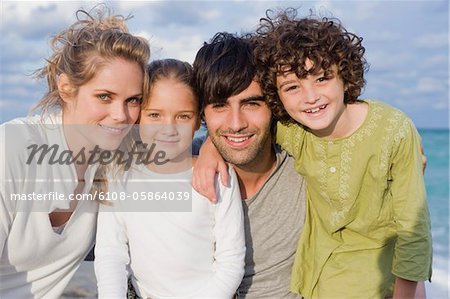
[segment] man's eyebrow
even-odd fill
[[[254,95],[256,96],[251,96],[243,99],[241,102],[245,102],[260,101],[265,101],[265,99],[263,95]]]

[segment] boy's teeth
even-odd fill
[[[242,142],[248,139],[250,137],[227,137],[228,140],[235,142]]]
[[[315,113],[322,109],[323,109],[327,106],[325,105],[323,105],[316,108],[307,110],[305,111],[308,113]]]

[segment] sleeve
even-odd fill
[[[24,178],[24,172],[20,158],[20,155],[17,155],[18,152],[16,147],[10,145],[10,142],[6,143],[6,124],[0,125],[0,142],[1,146],[0,157],[0,258],[2,257],[4,248],[9,235],[10,230],[13,223],[17,203],[12,201],[11,194],[15,193],[19,194],[19,184],[11,179],[14,178]],[[11,158],[13,154],[15,158]]]
[[[3,181],[3,177],[2,179],[2,185],[0,188],[0,258],[2,257],[5,244],[6,244],[6,240],[8,239],[10,228],[12,224],[13,220],[13,214],[9,209],[7,206],[6,198],[3,185],[4,185]]]
[[[420,148],[421,143],[419,134],[412,123],[409,119],[405,119],[399,131],[400,132],[394,143],[395,148],[393,152],[391,167],[391,177],[392,181],[391,189],[394,206],[394,216],[397,234],[397,239],[394,251],[393,266],[393,274],[402,278],[413,281],[423,281],[431,278],[432,249],[432,243],[429,213],[427,205],[426,193],[423,175],[422,164],[422,156]]]
[[[245,244],[244,221],[242,205],[238,182],[233,168],[229,165],[230,181],[230,187],[224,187],[218,182],[216,188],[221,188],[220,197],[215,208],[215,224],[214,228],[215,242],[214,266],[215,274],[194,297],[223,298],[232,298],[241,282],[244,274],[245,258]]]
[[[108,206],[104,204],[100,204],[98,216],[94,266],[98,289],[98,298],[112,299],[117,298],[121,299],[126,298],[128,273],[127,266],[130,261],[128,250],[128,240],[124,223],[123,216],[124,212],[116,211],[113,206]]]
[[[302,148],[304,144],[306,130],[304,130],[301,126],[293,124],[285,125],[278,121],[277,126],[276,139],[276,143],[280,145],[282,149],[284,149],[289,155],[297,158],[301,153]]]

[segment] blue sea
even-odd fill
[[[449,130],[438,130],[424,129],[419,131],[421,135],[426,156],[428,161],[425,173],[425,177],[432,227],[434,256],[433,257],[433,274],[431,283],[426,282],[427,296],[428,299],[450,299],[450,281],[449,270],[450,264],[449,245],[449,228],[450,224],[449,215],[450,204],[449,195]],[[96,298],[96,288],[95,279],[92,262],[84,262],[67,289],[63,297],[64,299],[75,298]],[[204,131],[198,133],[203,135]]]
[[[450,265],[449,244],[449,228],[450,224],[449,215],[450,204],[449,195],[449,130],[444,130],[424,129],[419,131],[422,138],[425,153],[427,157],[427,167],[425,173],[425,180],[427,189],[428,203],[431,217],[433,240],[433,274],[431,283],[426,283],[428,298],[446,299],[450,298],[450,282],[449,269]]]

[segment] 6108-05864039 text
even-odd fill
[[[191,199],[191,193],[186,191],[185,192],[179,191],[161,191],[133,192],[129,193],[123,192],[113,192],[115,191],[101,192],[97,191],[92,194],[70,194],[68,195],[58,192],[38,193],[34,192],[30,193],[14,193],[10,194],[10,200],[15,201],[48,201],[81,200],[95,200],[97,197],[99,200],[110,201],[115,201],[119,200],[122,201],[126,200],[143,201],[147,200],[150,201],[185,201]]]

